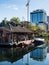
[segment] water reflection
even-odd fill
[[[23,58],[23,56],[29,52],[30,51],[32,50],[30,49],[31,50],[25,49],[23,49],[19,47],[17,48],[0,48],[0,62],[3,61],[7,61],[12,63],[17,61]]]
[[[42,47],[38,47],[34,50],[30,52],[30,58],[35,59],[33,60],[44,61],[42,60],[46,59],[47,53],[47,47],[40,46]]]
[[[8,61],[12,63],[22,58],[23,57],[22,52],[20,53],[21,52],[16,50],[18,49],[14,48],[0,48],[0,62],[3,61]]]
[[[12,65],[14,65],[14,63],[15,63],[15,65],[32,65],[34,63],[36,65],[36,63],[37,63],[37,65],[41,64],[40,65],[43,65],[43,63],[45,61],[46,62],[45,65],[47,64],[47,65],[49,65],[49,64],[47,64],[48,61],[47,60],[46,58],[48,58],[49,55],[47,56],[47,47],[45,46],[43,47],[43,46],[38,47],[33,50],[31,52],[29,51],[29,53],[26,53],[26,49],[25,52],[21,50],[18,51],[18,48],[0,48],[0,63],[2,64],[3,63],[3,65],[4,65],[4,62],[6,62],[7,61],[8,65],[10,61]],[[39,63],[39,61],[42,61],[42,64],[41,63]],[[21,49],[20,47],[19,49]],[[37,60],[37,62],[35,60]],[[13,63],[13,62],[15,62]],[[28,52],[28,51],[27,52]],[[46,56],[47,56],[47,57]],[[48,60],[49,60],[49,59]],[[44,60],[44,61],[43,60]],[[46,61],[45,60],[46,60]],[[6,65],[6,64],[5,65]]]
[[[47,53],[49,53],[49,46],[48,44]]]

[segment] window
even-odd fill
[[[37,23],[37,14],[35,14],[37,13],[33,14],[33,22],[36,23]]]
[[[42,13],[40,13],[40,21],[43,21],[43,18],[44,14]]]

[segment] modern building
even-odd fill
[[[47,16],[47,21],[49,24],[49,16]]]
[[[38,24],[40,22],[47,22],[47,15],[45,10],[41,9],[38,9],[30,13],[30,21],[35,23]]]
[[[34,50],[30,52],[30,58],[35,59],[33,60],[41,61],[45,59],[47,54],[47,47],[41,47],[43,46],[39,47],[38,47]]]

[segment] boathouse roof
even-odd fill
[[[18,27],[13,27],[12,30],[12,32],[17,32],[28,33],[33,33],[31,31],[24,27],[16,26]]]
[[[14,27],[12,26],[11,28],[1,27],[0,28],[0,32],[1,30],[11,33],[9,32],[18,33],[31,33],[33,32],[24,27],[18,26]]]

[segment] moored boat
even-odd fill
[[[45,40],[41,38],[34,38],[34,42],[33,42],[35,46],[40,45],[45,43]]]

